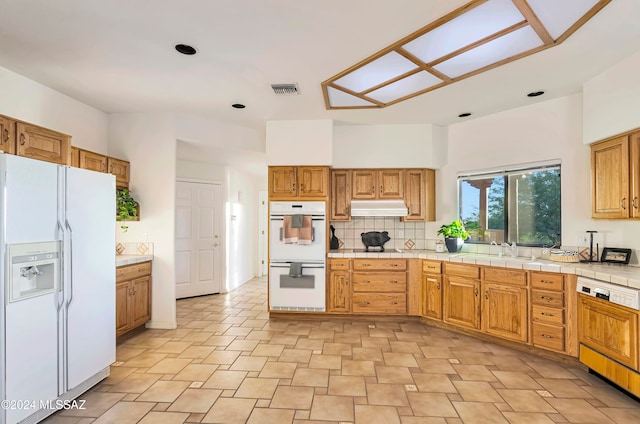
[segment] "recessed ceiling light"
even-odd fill
[[[195,55],[198,51],[193,47],[189,45],[185,44],[177,44],[176,46],[175,44],[175,49],[180,53],[186,55]]]
[[[462,113],[457,116],[461,118],[467,117],[472,115],[472,113],[466,112],[467,113]]]
[[[238,109],[244,109],[246,106],[243,104],[238,103],[234,103],[233,105],[232,103],[232,107]]]
[[[542,95],[546,92],[544,90],[541,90],[537,91],[531,92],[526,95],[529,97],[537,97]]]

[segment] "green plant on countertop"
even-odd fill
[[[137,210],[138,202],[133,199],[129,190],[127,189],[116,189],[116,220],[118,221],[137,220]],[[120,226],[124,233],[128,230],[128,226],[124,224]]]
[[[442,225],[437,233],[442,235],[447,238],[460,238],[465,241],[469,236],[469,232],[465,228],[463,224],[460,220],[454,220],[451,224],[447,225]]]

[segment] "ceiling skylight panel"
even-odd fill
[[[369,63],[334,81],[334,83],[355,92],[360,92],[390,80],[409,71],[416,69],[417,65],[395,52],[391,52]]]
[[[491,0],[486,3],[473,9],[442,25],[403,46],[408,51],[426,63],[428,63],[505,29],[525,20],[523,16],[511,0]]]
[[[384,103],[388,103],[395,100],[428,88],[443,82],[442,80],[425,71],[423,71],[402,79],[393,83],[380,88],[367,94],[367,96]]]
[[[556,40],[577,21],[599,2],[599,0],[569,0],[555,1],[553,7],[549,7],[549,0],[529,0],[528,2],[532,9],[554,40]]]
[[[543,45],[544,44],[532,28],[528,26],[510,33],[450,59],[435,66],[436,70],[454,78],[468,73],[516,55]]]
[[[329,99],[329,102],[332,107],[347,107],[378,106],[375,104],[370,102],[337,89],[331,87],[327,87],[327,91]]]

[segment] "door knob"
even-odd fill
[[[214,247],[218,247],[219,245],[217,242],[212,244],[213,246]]]

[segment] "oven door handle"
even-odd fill
[[[305,263],[303,262],[301,267],[304,269],[305,268],[324,269],[326,264],[322,263],[315,264]],[[288,263],[272,263],[270,264],[270,268],[290,268],[291,262],[286,262]]]

